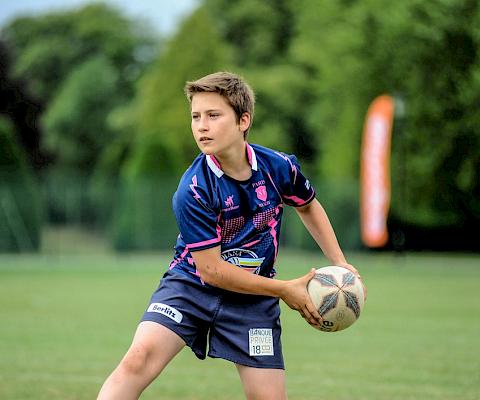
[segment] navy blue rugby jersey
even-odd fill
[[[179,272],[203,283],[190,253],[221,245],[221,257],[230,263],[254,273],[267,277],[275,276],[274,266],[278,251],[281,221],[284,204],[296,207],[306,205],[314,199],[315,191],[306,177],[302,174],[296,157],[257,145],[246,144],[246,152],[253,172],[249,180],[239,181],[224,174],[218,161],[211,155],[200,154],[183,175],[173,199],[173,207],[180,233],[177,239],[174,258],[169,267],[172,272]]]

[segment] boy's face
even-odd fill
[[[193,95],[191,103],[191,126],[194,138],[201,151],[205,154],[220,154],[226,150],[233,148],[244,142],[244,131],[249,128],[250,120],[249,113],[245,113],[238,122],[234,111],[225,98],[218,93],[206,92],[201,92]]]

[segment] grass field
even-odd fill
[[[350,261],[358,266],[370,291],[361,320],[345,331],[330,334],[318,332],[309,326],[293,311],[283,307],[283,344],[287,370],[287,382],[290,399],[369,400],[480,400],[480,256],[438,255],[396,255],[379,253],[351,255]],[[127,349],[138,320],[169,259],[170,254],[118,256],[105,254],[96,256],[74,255],[58,255],[0,256],[0,399],[28,399],[43,400],[93,399],[105,378]],[[141,399],[243,399],[243,393],[235,369],[223,360],[200,361],[187,349],[178,356],[159,379],[144,394]],[[283,250],[278,264],[281,279],[304,274],[310,266],[322,266],[326,263],[320,256]]]

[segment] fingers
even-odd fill
[[[298,309],[298,310],[302,316],[308,323],[314,327],[319,328],[323,321],[322,317],[321,317],[310,298],[307,291],[302,307]],[[316,268],[311,268],[309,272],[303,277],[305,282],[303,287],[306,288],[309,281],[315,277],[316,272]]]
[[[315,269],[313,268],[302,277],[299,279],[303,279],[308,281],[314,277],[315,275]]]
[[[364,300],[366,300],[367,296],[367,288],[358,270],[352,265],[347,263],[348,264],[343,264],[339,265],[349,270],[356,275],[359,280],[361,281],[364,291]]]
[[[305,275],[301,278],[301,279],[305,281],[305,287],[307,283],[308,284],[309,281],[315,277],[316,270],[315,268],[311,268],[311,270]]]
[[[367,288],[358,270],[350,264],[341,265],[354,273],[360,281],[362,283],[364,295],[364,301],[366,301],[367,297]]]
[[[299,305],[289,305],[290,308],[299,312],[303,319],[304,319],[311,325],[315,327],[319,328],[323,322],[323,319],[311,301],[308,295],[304,300],[304,302]]]
[[[349,270],[353,273],[359,278],[361,278],[360,275],[359,271],[352,265],[347,263],[348,264],[344,264],[338,265],[345,268]]]
[[[290,308],[299,312],[302,317],[311,325],[317,328],[319,328],[323,322],[322,318],[315,307],[307,291],[307,285],[310,280],[314,278],[316,271],[314,267],[306,274],[299,278],[289,281],[287,287],[288,289],[282,298]]]
[[[361,282],[363,286],[364,296],[364,301],[366,301],[367,297],[367,291],[368,291],[366,286],[362,280],[360,279]]]
[[[314,310],[308,310],[310,309],[306,308],[307,312],[305,314],[304,319],[311,325],[317,328],[321,327],[323,322],[323,318],[319,315],[317,310],[313,309]]]
[[[364,291],[364,300],[366,300],[367,296],[367,288],[358,270],[350,264],[341,265],[354,273],[360,281],[362,284]]]
[[[311,325],[317,328],[318,328],[322,325],[323,321],[323,319],[311,301],[309,297],[308,297],[303,307],[298,310],[303,318]]]
[[[300,312],[300,313],[304,319],[305,319],[308,324],[316,328],[320,328],[322,325],[323,320],[322,320],[320,316],[320,320],[314,317],[311,313],[307,311],[307,313]]]

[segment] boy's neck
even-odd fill
[[[216,154],[214,155],[217,160],[220,164],[222,171],[227,175],[234,179],[241,181],[247,180],[251,177],[252,173],[251,166],[248,159],[246,148],[246,142],[244,141],[238,146],[232,147],[225,151],[220,154]]]

